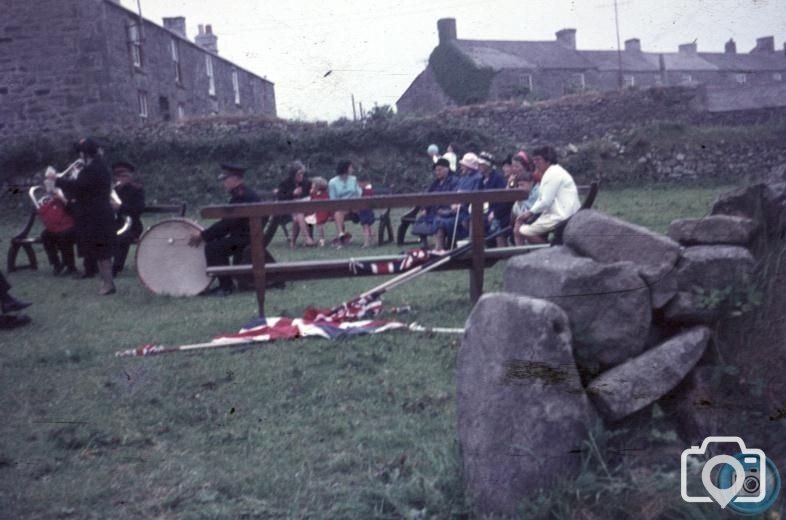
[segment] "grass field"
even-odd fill
[[[243,293],[224,299],[205,298],[175,299],[149,295],[130,272],[119,276],[117,296],[95,297],[98,282],[53,278],[47,267],[37,272],[21,271],[9,276],[16,296],[36,303],[29,311],[33,325],[0,335],[0,518],[21,518],[471,518],[463,490],[455,428],[454,373],[458,336],[395,333],[335,342],[312,339],[192,354],[177,354],[142,359],[113,357],[116,351],[149,342],[175,344],[203,341],[221,332],[234,332],[256,311],[253,293]],[[595,207],[662,232],[673,218],[705,215],[714,197],[731,186],[682,188],[659,187],[601,191]],[[430,274],[389,294],[388,305],[413,304],[417,314],[403,317],[429,325],[461,327],[470,310],[467,272]],[[267,295],[269,314],[298,316],[307,305],[330,306],[382,281],[379,277],[319,282],[294,282]],[[359,248],[289,251],[277,236],[272,253],[281,259],[339,255],[360,256],[368,252]],[[565,501],[556,493],[539,506],[569,518],[577,493],[567,488]],[[500,289],[502,264],[486,272],[486,292]],[[5,216],[0,231],[6,240],[23,221]],[[598,484],[597,493],[614,493],[614,487]],[[371,250],[372,254],[396,252],[395,246]]]

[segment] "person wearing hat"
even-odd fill
[[[143,187],[134,180],[136,170],[134,165],[127,161],[117,161],[112,166],[112,171],[115,183],[115,190],[120,201],[119,206],[116,202],[112,204],[116,212],[116,225],[118,230],[122,228],[128,216],[131,220],[131,225],[127,230],[116,238],[112,272],[114,276],[123,270],[130,246],[138,239],[144,229],[140,219],[145,207],[145,195]]]
[[[517,231],[527,243],[534,244],[545,243],[548,233],[579,210],[581,205],[574,179],[563,167],[559,165],[556,151],[550,145],[535,149],[532,153],[532,159],[535,169],[533,176],[536,181],[540,183],[538,198],[531,208],[520,215],[519,219],[524,222],[528,222],[532,217],[539,214],[536,220],[530,224],[521,224]]]
[[[435,252],[443,253],[446,247],[445,238],[452,234],[455,223],[456,214],[451,205],[441,205],[437,206],[430,206],[420,210],[412,229],[413,234],[423,237],[434,235],[435,239]],[[457,185],[455,177],[450,174],[450,164],[447,159],[441,158],[434,163],[433,169],[435,178],[427,190],[428,193],[436,193],[456,191]]]
[[[75,236],[79,253],[84,259],[86,270],[94,263],[102,282],[99,294],[108,295],[116,292],[112,274],[112,259],[116,234],[114,211],[110,202],[110,196],[112,189],[112,181],[111,174],[102,157],[97,143],[93,139],[86,138],[79,141],[74,148],[86,165],[75,179],[63,177],[56,178],[55,185],[63,190],[75,200],[73,215],[75,222]],[[56,174],[52,172],[50,177],[55,178]]]
[[[478,158],[479,168],[481,175],[481,190],[504,189],[508,186],[502,174],[494,168],[494,156],[486,151],[480,153]],[[491,203],[487,215],[487,227],[489,233],[493,233],[507,226],[508,227],[512,203]],[[497,247],[505,247],[507,238],[500,235],[497,239]]]
[[[189,245],[196,247],[204,241],[205,245],[205,255],[208,266],[229,265],[230,259],[237,263],[242,257],[243,250],[250,244],[250,232],[247,218],[223,218],[201,232],[193,234],[189,240]],[[247,169],[236,164],[221,164],[221,172],[218,177],[224,189],[230,196],[229,204],[238,204],[259,202],[260,198],[254,191],[246,186],[244,182],[244,174]],[[207,293],[222,296],[230,295],[234,290],[234,283],[231,276],[219,276],[219,286]]]

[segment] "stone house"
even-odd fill
[[[150,123],[216,115],[276,115],[274,84],[218,55],[217,38],[210,25],[201,26],[194,42],[187,39],[184,17],[164,18],[162,27],[111,0],[13,0],[5,3],[4,15],[0,21],[0,138],[40,136],[48,133],[80,135],[118,126],[136,126]]]
[[[701,85],[738,88],[775,87],[783,90],[786,71],[786,49],[776,52],[773,36],[758,38],[756,47],[748,54],[737,53],[735,41],[729,40],[723,53],[698,52],[696,43],[680,45],[677,52],[659,53],[642,51],[640,39],[628,39],[622,51],[579,50],[576,46],[576,29],[563,29],[557,32],[555,41],[466,40],[457,38],[456,19],[446,18],[438,20],[439,43],[430,56],[428,66],[414,80],[397,102],[398,111],[403,114],[433,112],[448,106],[509,99],[546,99],[579,92],[613,90],[621,87],[639,87]]]

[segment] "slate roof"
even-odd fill
[[[496,71],[504,69],[561,69],[613,71],[618,69],[618,53],[614,50],[580,50],[572,49],[557,41],[516,41],[494,40],[473,40],[457,39],[454,44],[480,67],[489,67]],[[660,60],[662,55],[666,70],[680,71],[786,71],[786,55],[782,52],[746,54],[671,52],[664,53],[633,51],[622,51],[622,67],[624,71],[639,72],[656,72],[660,70]]]
[[[594,67],[593,63],[583,56],[581,52],[569,48],[555,41],[512,41],[490,40],[466,40],[458,39],[455,43],[463,52],[475,61],[477,65],[490,67],[495,70],[499,70],[507,68],[533,68],[548,69],[552,68],[585,70]]]

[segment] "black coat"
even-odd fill
[[[104,248],[113,242],[116,232],[114,211],[111,205],[110,200],[112,177],[110,170],[100,158],[96,158],[80,172],[76,179],[58,178],[55,184],[75,200],[70,209],[75,221],[75,232],[78,244],[83,255],[98,245]]]
[[[248,218],[223,218],[210,226],[201,233],[204,240],[208,241],[226,237],[238,237],[249,238],[250,234],[248,222]],[[235,204],[259,202],[260,198],[254,191],[242,184],[232,190],[229,204]]]
[[[296,183],[292,178],[287,178],[279,184],[277,192],[277,199],[282,201],[293,200],[297,198],[303,198],[309,196],[311,189],[311,181],[305,178],[300,183]],[[295,196],[293,192],[297,187],[301,187],[301,193],[299,196]]]
[[[122,203],[117,212],[117,226],[119,227],[123,225],[126,216],[131,217],[132,223],[128,234],[135,239],[141,235],[143,228],[141,217],[145,207],[145,196],[144,189],[139,185],[132,183],[127,183],[117,187],[116,191]]]

